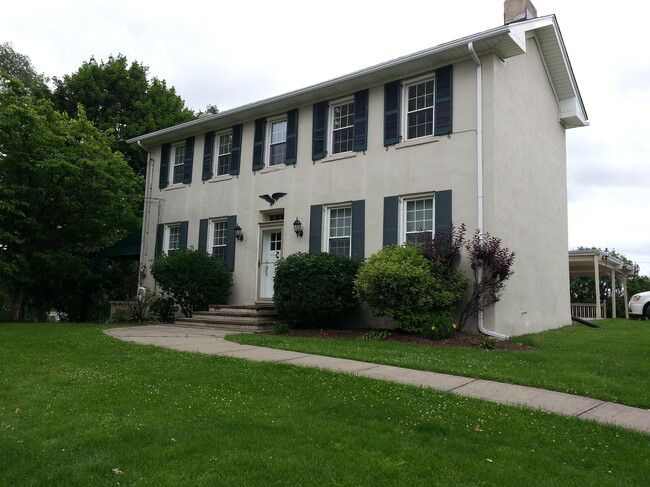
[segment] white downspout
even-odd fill
[[[476,73],[476,80],[477,92],[476,96],[477,110],[476,116],[477,120],[477,228],[479,232],[479,238],[483,239],[484,223],[484,200],[483,177],[483,113],[482,106],[483,102],[482,97],[482,65],[479,58],[474,49],[473,42],[468,42],[468,49],[472,56],[477,66]],[[478,328],[480,332],[489,336],[504,340],[508,340],[509,336],[505,335],[489,330],[484,327],[484,314],[483,310],[479,310],[477,316]],[[477,279],[480,281],[482,277],[482,268],[477,268]]]

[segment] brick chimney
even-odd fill
[[[504,0],[504,24],[508,24],[537,17],[537,11],[536,9],[530,0]]]

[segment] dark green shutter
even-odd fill
[[[399,200],[398,196],[384,197],[383,233],[383,246],[392,245],[396,245],[398,241],[399,204]]]
[[[194,143],[195,137],[193,136],[186,139],[185,146],[184,162],[183,173],[183,183],[187,184],[191,183],[192,177],[193,161]]]
[[[161,148],[160,170],[159,179],[159,189],[166,188],[169,184],[169,165],[170,147],[170,143],[166,144],[163,144]]]
[[[400,99],[401,83],[400,80],[384,84],[384,146],[397,144],[400,140]]]
[[[243,126],[239,124],[232,127],[232,142],[231,157],[229,173],[231,175],[238,175],[240,170],[241,148],[242,136],[242,132]]]
[[[156,230],[156,239],[155,252],[155,256],[160,256],[163,252],[164,238],[165,224],[158,224]]]
[[[298,119],[298,109],[292,109],[287,114],[287,124],[286,147],[286,155],[285,164],[287,165],[296,164],[297,160],[297,141]]]
[[[264,142],[265,128],[266,121],[264,118],[260,118],[255,120],[255,124],[254,141],[253,150],[252,171],[263,169]]]
[[[354,97],[355,101],[354,135],[353,144],[353,151],[365,151],[367,148],[367,138],[368,100],[369,92],[367,89],[357,92]]]
[[[452,91],[453,87],[452,64],[436,70],[435,87],[435,120],[434,135],[438,136],[452,133]]]
[[[445,190],[443,191],[439,191],[435,193],[435,232],[444,231],[450,232],[452,217],[452,190]]]
[[[235,266],[235,255],[236,241],[234,228],[236,227],[237,223],[237,216],[228,216],[227,221],[227,236],[226,241],[225,264],[226,268],[232,272]]]
[[[312,145],[312,160],[318,160],[326,157],[326,136],[328,104],[327,102],[321,102],[314,104],[313,109]]]
[[[188,240],[188,229],[189,223],[188,221],[184,221],[180,223],[180,230],[179,249],[185,249],[187,248]]]
[[[352,215],[351,242],[351,257],[356,259],[363,260],[365,252],[365,200],[360,200],[356,201],[353,201],[351,211]]]
[[[203,161],[202,170],[202,180],[206,180],[210,179],[213,175],[213,153],[214,139],[215,135],[214,132],[209,132],[205,134],[204,141]]]
[[[321,235],[322,227],[323,205],[312,205],[310,211],[309,236],[309,253],[321,252]]]
[[[209,219],[201,219],[199,223],[199,238],[197,247],[199,251],[207,252],[208,229],[209,223]]]

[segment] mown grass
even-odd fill
[[[122,342],[102,334],[102,327],[92,325],[0,324],[0,459],[0,486],[284,486],[490,486],[513,485],[540,486],[646,486],[650,473],[648,454],[650,436],[613,427],[545,413],[488,403],[436,391],[319,370],[180,352]]]
[[[236,342],[391,365],[532,386],[596,398],[650,409],[650,322],[619,319],[602,320],[603,329],[594,329],[579,324],[537,334],[515,337],[513,341],[536,347],[535,351],[523,352],[436,347],[391,342],[348,339],[299,338],[280,335],[232,335],[226,338]]]

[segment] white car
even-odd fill
[[[634,294],[629,302],[628,309],[629,307],[629,314],[633,317],[645,317],[650,319],[650,291]]]

